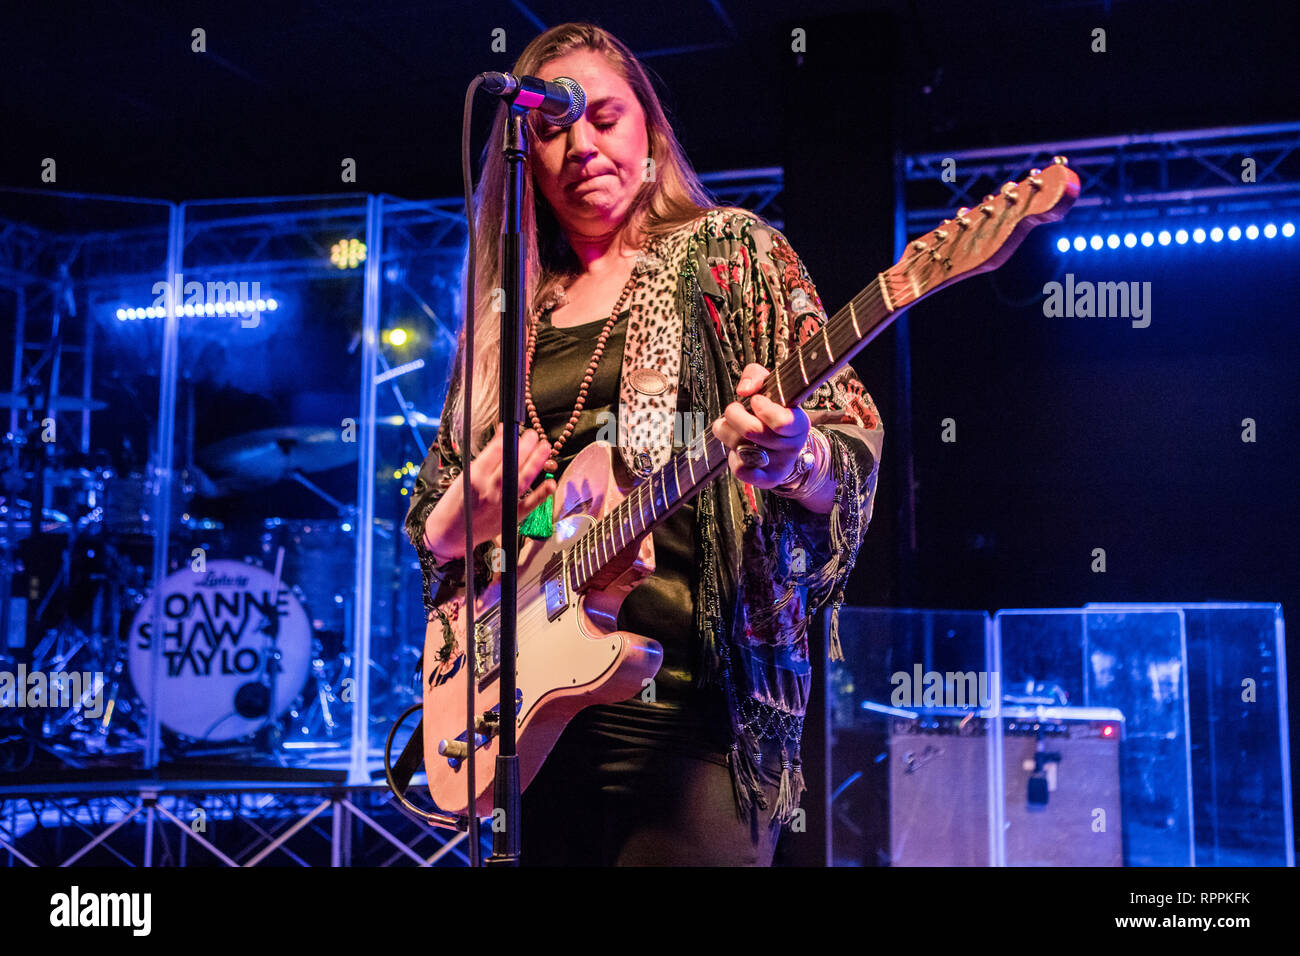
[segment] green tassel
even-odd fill
[[[519,535],[538,540],[542,540],[550,538],[554,532],[553,515],[553,495],[548,495],[526,518],[519,528]],[[554,474],[546,473],[544,479],[554,479]]]

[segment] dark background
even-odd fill
[[[287,3],[31,5],[11,9],[0,32],[1,184],[39,188],[42,157],[58,159],[58,190],[177,199],[365,191],[426,198],[460,194],[458,144],[464,86],[476,71],[509,68],[523,46],[545,27],[575,19],[592,19],[623,38],[655,73],[684,147],[699,171],[783,165],[786,232],[833,311],[893,260],[893,154],[1300,119],[1295,52],[1300,23],[1296,3],[1115,2],[875,2],[691,0],[678,4],[495,2],[470,3]],[[901,484],[894,336],[887,333],[854,362],[884,416],[886,459],[873,523],[850,594],[851,603],[984,609],[1107,601],[1280,601],[1292,622],[1300,620],[1300,508],[1294,488],[1299,428],[1296,241],[1199,247],[1069,260],[1077,279],[1152,282],[1152,325],[1139,331],[1123,320],[1043,318],[1041,286],[1064,269],[1042,229],[995,277],[980,276],[911,310],[917,550],[900,533]],[[340,160],[357,159],[357,183],[340,183]],[[207,53],[189,52],[193,27],[207,30]],[[807,30],[807,53],[789,50],[793,27]],[[1107,30],[1107,53],[1090,52],[1091,30]],[[957,443],[940,442],[940,421],[956,419]],[[1246,416],[1259,423],[1255,445],[1239,440]],[[491,52],[491,30],[505,28],[508,53]],[[1107,550],[1106,574],[1089,570],[1096,547]],[[476,154],[492,111],[477,110]]]

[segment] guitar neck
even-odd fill
[[[581,592],[613,561],[658,526],[726,469],[728,452],[708,427],[661,467],[636,486],[621,503],[573,542],[569,550],[571,587]],[[801,404],[866,345],[886,329],[902,308],[894,308],[887,278],[883,273],[810,337],[767,378],[760,393],[787,408]]]

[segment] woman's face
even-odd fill
[[[620,227],[644,181],[649,148],[645,114],[632,89],[602,55],[589,50],[579,50],[546,62],[537,73],[545,81],[566,75],[579,83],[587,95],[586,113],[565,130],[538,118],[532,152],[534,183],[551,206],[562,228],[571,236],[600,237]]]

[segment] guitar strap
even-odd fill
[[[673,436],[683,434],[682,427],[675,427],[684,318],[671,304],[677,300],[677,288],[687,245],[698,226],[681,228],[664,239],[658,256],[641,258],[634,269],[644,274],[646,280],[637,284],[630,298],[631,313],[625,339],[618,412],[618,446],[628,470],[640,480],[668,462],[673,450]]]

